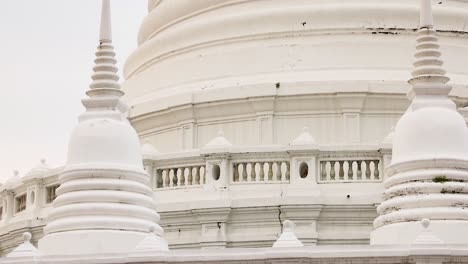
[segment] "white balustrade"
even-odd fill
[[[292,179],[305,179],[305,177],[316,177],[318,183],[344,183],[383,182],[383,165],[382,156],[376,151],[357,152],[355,156],[345,151],[327,151],[320,153],[311,153],[311,157],[317,157],[315,166],[317,170],[309,171],[310,164],[301,172],[303,162],[297,162],[282,151],[276,152],[246,153],[233,153],[226,159],[230,167],[229,171],[220,171],[220,175],[226,178],[228,184],[261,184],[290,183]],[[197,153],[193,156],[188,155],[178,159],[175,166],[172,159],[167,163],[166,159],[158,160],[153,172],[153,189],[158,190],[163,190],[198,187],[207,184],[206,160]],[[299,175],[291,175],[292,161],[297,167],[294,171]],[[255,156],[264,156],[256,160]],[[222,166],[221,170],[227,169]]]
[[[252,162],[233,162],[233,174],[232,183],[266,183],[289,182],[290,176],[290,165],[289,161],[256,161]]]
[[[332,183],[355,182],[381,182],[382,180],[381,165],[380,167],[381,161],[378,159],[364,159],[360,160],[354,159],[348,159],[346,160],[321,160],[319,163],[319,175],[318,179],[319,183]]]
[[[206,183],[206,169],[204,165],[195,165],[193,166],[180,167],[172,168],[164,168],[156,169],[155,189],[170,188],[176,188],[194,186],[198,186]]]

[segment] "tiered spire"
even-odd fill
[[[89,110],[98,108],[96,109],[115,109],[120,103],[119,98],[125,94],[120,90],[118,71],[116,63],[114,48],[112,44],[111,19],[110,10],[110,0],[102,0],[102,8],[100,28],[99,43],[96,53],[95,65],[93,69],[92,82],[89,89],[86,93],[90,98],[83,100],[83,105]]]
[[[440,45],[438,43],[438,38],[434,27],[431,0],[421,0],[420,21],[420,28],[418,34],[416,50],[415,56],[414,69],[412,73],[413,78],[409,82],[413,87],[414,95],[448,95],[451,88],[445,85],[450,79],[446,76],[445,77],[446,71],[442,68],[443,62],[441,59]]]

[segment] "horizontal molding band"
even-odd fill
[[[56,191],[57,195],[75,191],[96,190],[117,190],[140,193],[151,196],[153,193],[151,189],[146,185],[140,182],[130,180],[122,179],[100,178],[82,178],[80,179],[70,180],[63,183]]]

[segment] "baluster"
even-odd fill
[[[358,166],[357,167],[357,179],[360,180],[362,179],[362,162],[356,161]]]
[[[274,177],[272,167],[273,169],[273,164],[272,162],[268,162],[268,177],[269,181],[276,181],[276,178]]]
[[[240,181],[239,172],[238,170],[239,164],[234,164],[233,167],[233,177],[232,181],[234,182],[238,182]]]
[[[268,162],[264,162],[263,164],[262,162],[262,167],[261,169],[263,170],[264,180],[266,183],[269,179],[269,166]]]
[[[179,169],[176,169],[176,174],[177,180],[176,184],[178,184],[175,186],[180,187],[182,186],[183,176],[182,171],[179,167]]]
[[[252,174],[255,174],[253,173],[254,171],[254,167],[253,169],[252,163],[248,163],[246,164],[247,176],[247,180],[248,182],[252,182],[254,178]]]
[[[286,178],[288,182],[290,179],[290,163],[288,162],[286,162]]]
[[[344,161],[339,161],[337,162],[339,167],[338,170],[339,180],[344,180],[344,169],[343,167]]]
[[[380,179],[380,168],[379,164],[380,162],[379,160],[375,160],[375,164],[374,162],[375,165],[374,176],[376,180]]]
[[[205,166],[201,166],[200,169],[200,184],[205,184],[206,179],[205,178],[206,171]]]
[[[191,176],[189,168],[185,168],[184,171],[184,178],[185,180],[184,185],[187,186],[191,184]]]
[[[354,176],[353,169],[353,162],[354,161],[350,160],[348,161],[347,162],[348,166],[348,170],[347,175],[346,177],[348,181],[353,180],[353,174]]]
[[[243,163],[239,163],[238,166],[237,170],[238,168],[239,181],[242,182],[244,181],[244,165]]]
[[[343,164],[343,170],[344,176],[344,180],[347,181],[349,180],[349,176],[350,166],[349,161],[344,161]]]
[[[330,176],[331,180],[334,180],[332,181],[336,180],[336,165],[335,167],[336,162],[334,161],[329,162],[331,163],[331,167]]]
[[[329,182],[331,181],[332,168],[331,163],[330,161],[326,161],[326,166],[325,164],[326,170],[326,181]]]
[[[256,181],[256,182],[260,181],[260,178],[258,178],[258,174],[255,171],[255,162],[251,162],[249,163],[250,165],[250,176],[252,179],[252,181]]]
[[[274,181],[281,181],[281,175],[277,172],[279,172],[278,166],[278,162],[273,162],[272,165],[271,169],[273,176]]]
[[[340,178],[339,174],[340,166],[339,161],[335,161],[335,167],[334,165],[335,173],[335,181],[338,181]]]
[[[354,182],[355,181],[358,179],[358,165],[357,161],[353,161],[352,163],[353,177],[352,176]]]
[[[320,164],[320,177],[321,181],[325,181],[327,177],[326,164],[326,162],[325,161],[321,161]]]
[[[163,186],[162,186],[163,188],[168,187],[168,170],[166,169],[165,168],[162,172]]]
[[[191,170],[192,178],[192,185],[196,185],[199,184],[199,178],[196,177],[200,177],[198,175],[198,168],[196,165],[194,168],[193,166]]]
[[[248,163],[243,163],[244,165],[244,172],[242,174],[242,179],[245,181],[247,181],[248,176],[246,175],[250,172],[247,170],[247,167]],[[251,171],[250,173],[252,173]]]
[[[169,173],[170,185],[169,187],[173,187],[174,185],[174,169],[170,169]]]
[[[258,182],[260,181],[261,174],[260,173],[260,167],[259,163],[255,163],[253,167],[255,172],[255,181]]]
[[[281,165],[281,181],[286,181],[287,179],[287,166],[286,162],[282,162]]]
[[[370,178],[370,174],[369,161],[364,161],[362,162],[365,167],[365,169],[363,169],[363,172],[366,172],[362,174],[365,175],[365,180],[369,180]]]
[[[370,180],[373,180],[371,181],[375,180],[375,175],[374,177],[375,169],[375,165],[374,161],[370,161],[369,165],[370,171]]]

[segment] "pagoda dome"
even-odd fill
[[[139,171],[143,171],[141,150],[138,137],[133,129],[127,122],[110,118],[104,119],[92,119],[81,122],[74,130],[71,136],[69,144],[67,164],[65,170],[73,169],[98,167],[101,168],[106,167],[113,168],[130,169]]]
[[[288,145],[302,127],[310,127],[316,145],[376,145],[385,137],[411,103],[406,96],[411,87],[406,81],[411,78],[408,69],[414,49],[413,40],[417,37],[419,1],[406,1],[356,0],[344,2],[340,0],[294,1],[237,1],[215,0],[198,1],[188,0],[154,0],[148,2],[148,13],[141,25],[138,38],[139,46],[126,60],[123,73],[125,80],[121,87],[126,94],[125,100],[130,108],[128,118],[140,136],[157,143],[161,154],[202,148],[208,144],[218,129],[222,127],[233,146],[255,146]],[[468,104],[465,91],[468,75],[465,59],[468,55],[467,33],[464,25],[468,23],[468,1],[449,0],[434,7],[442,47],[445,51],[446,70],[452,80],[450,96],[458,107]]]
[[[434,158],[434,150],[438,150],[436,154],[440,159],[447,159],[464,160],[468,155],[468,137],[466,124],[462,116],[455,111],[439,107],[425,107],[427,108],[418,109],[403,115],[396,127],[393,142],[393,160],[392,164],[400,163],[412,160],[421,160]],[[439,122],[432,122],[435,118]]]

